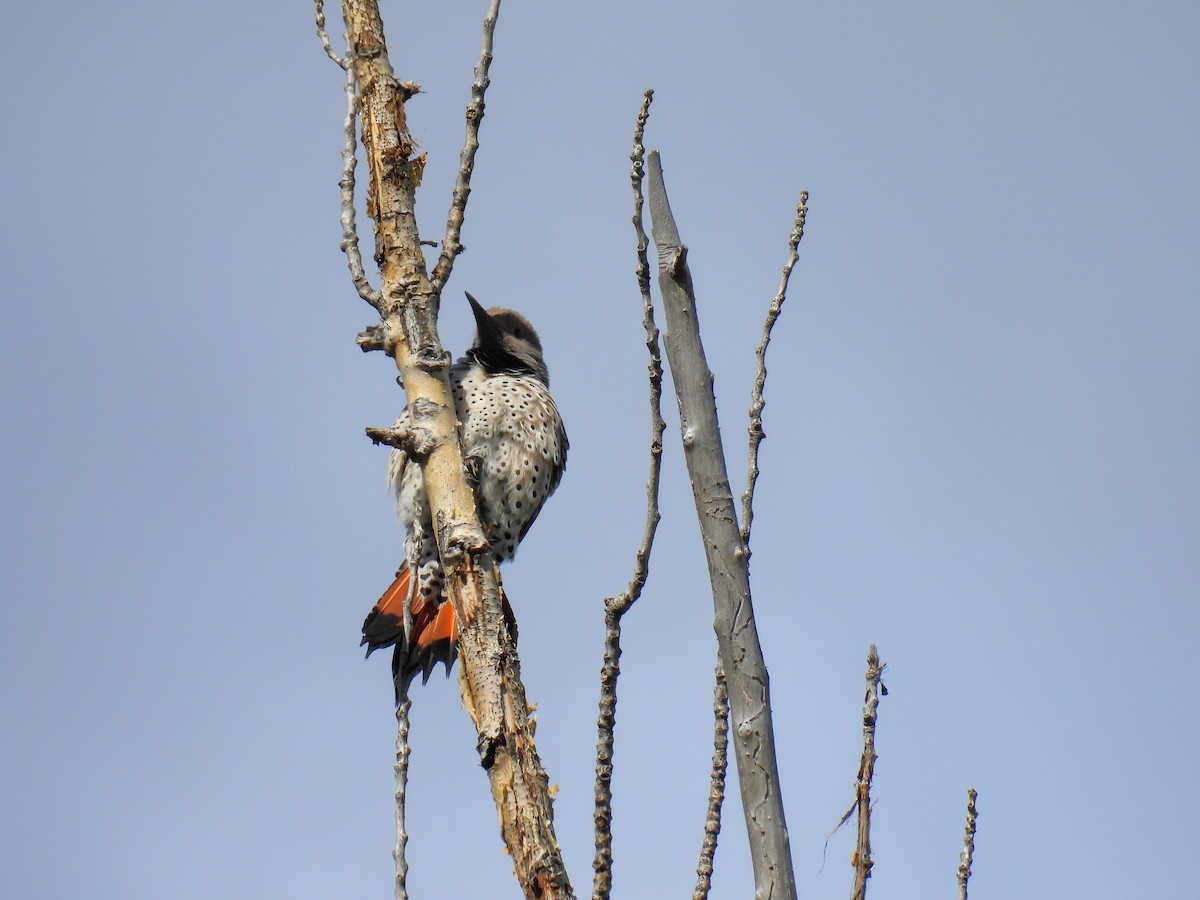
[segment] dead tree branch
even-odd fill
[[[466,134],[463,148],[460,154],[460,166],[447,219],[447,225],[440,256],[432,274],[432,282],[439,292],[448,280],[456,257],[465,249],[460,242],[461,231],[470,190],[470,180],[473,172],[475,156],[479,146],[478,134],[485,110],[485,95],[490,82],[488,75],[493,56],[494,31],[501,0],[492,0],[484,21],[481,53],[471,90],[471,100],[466,111]]]
[[[530,900],[574,897],[554,833],[547,777],[537,756],[515,645],[502,615],[498,574],[478,516],[473,492],[467,481],[448,378],[449,355],[442,349],[436,327],[440,295],[428,277],[415,215],[415,193],[424,158],[413,158],[414,145],[406,124],[404,104],[415,88],[398,82],[389,60],[377,0],[343,0],[342,9],[349,38],[348,59],[359,89],[358,112],[362,122],[362,139],[370,176],[366,210],[375,224],[375,258],[381,272],[382,290],[365,298],[378,311],[383,325],[382,345],[399,367],[414,428],[429,432],[429,450],[419,458],[450,599],[461,624],[459,678],[465,705],[475,722],[480,760],[488,775],[503,834],[521,888]]]
[[[668,202],[659,155],[655,150],[648,156],[648,197],[659,262],[659,283],[666,313],[667,331],[665,345],[679,404],[683,445],[707,558],[715,609],[714,624],[722,663],[728,682],[737,768],[754,869],[757,900],[795,900],[795,881],[779,780],[770,703],[769,680],[753,616],[749,580],[748,555],[740,533],[721,442],[713,386],[700,335],[692,280],[687,264],[687,249],[681,242]]]
[[[341,194],[341,221],[343,233],[340,249],[345,253],[352,280],[361,298],[377,308],[381,299],[377,290],[371,286],[363,266],[356,223],[355,192],[356,187],[357,145],[356,127],[358,110],[355,71],[351,59],[338,56],[332,48],[325,27],[323,0],[315,0],[316,12],[315,18],[318,36],[327,55],[345,71],[345,89],[347,109],[343,127],[344,138],[342,151],[343,171],[339,183]]]
[[[355,74],[353,65],[347,63],[345,67],[346,74],[345,87],[347,110],[343,126],[344,140],[342,153],[343,171],[339,183],[341,194],[341,220],[343,235],[340,247],[346,256],[352,280],[361,298],[377,308],[381,300],[379,292],[371,285],[365,272],[360,249],[356,221],[355,192],[356,187],[357,145],[356,125],[358,100],[355,87]]]
[[[750,550],[750,541],[753,518],[753,501],[756,483],[759,476],[758,455],[759,447],[765,436],[762,426],[762,413],[765,406],[764,390],[766,381],[766,354],[773,328],[782,310],[791,274],[798,259],[798,248],[803,235],[807,207],[808,191],[801,193],[789,242],[789,256],[783,268],[779,290],[769,306],[761,340],[756,350],[757,370],[752,392],[749,416],[749,447],[746,488],[742,497],[741,538],[748,554]]]
[[[406,883],[407,871],[406,849],[408,838],[405,819],[407,778],[411,748],[408,741],[411,703],[405,686],[401,701],[396,710],[397,725],[396,760],[394,770],[396,786],[395,801],[395,822],[397,843],[393,851],[395,866],[395,900],[407,900],[408,896]]]
[[[714,869],[713,865],[721,824],[721,816],[724,797],[728,757],[729,703],[726,678],[719,661],[715,673],[714,704],[714,748],[710,781],[710,792],[705,824],[705,831],[697,871],[697,881],[692,900],[707,900],[711,886],[711,880]]]
[[[620,656],[621,620],[640,596],[648,576],[649,560],[660,515],[658,503],[664,423],[661,412],[662,370],[658,328],[655,323],[649,276],[648,239],[642,224],[644,157],[643,135],[654,91],[647,90],[638,118],[633,139],[631,179],[634,196],[633,224],[637,238],[637,278],[643,302],[643,322],[649,359],[648,368],[651,429],[649,473],[647,479],[647,511],[642,541],[636,553],[634,572],[628,585],[622,594],[605,599],[605,636],[598,721],[595,798],[595,842],[593,900],[607,900],[611,893],[612,871],[612,790],[615,719]]]
[[[326,23],[323,0],[315,0],[315,24],[318,37],[326,54],[335,64],[344,69],[350,68],[347,60],[339,56],[332,48],[326,29]]]
[[[856,782],[856,806],[858,813],[858,832],[856,848],[851,861],[856,871],[851,900],[864,900],[866,892],[866,883],[871,874],[874,863],[871,857],[870,836],[870,819],[871,809],[870,794],[876,757],[874,742],[878,703],[881,695],[887,695],[881,680],[885,664],[880,663],[876,647],[873,643],[869,648],[867,660],[866,684],[863,713],[863,750]]]
[[[976,805],[977,791],[971,787],[968,791],[968,799],[964,843],[957,874],[959,890],[958,895],[960,900],[968,900],[968,884],[972,871],[974,844],[976,830],[977,814]]]

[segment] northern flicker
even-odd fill
[[[527,319],[515,311],[501,308],[486,310],[468,293],[477,326],[476,340],[466,354],[451,367],[450,379],[464,450],[464,463],[475,490],[480,519],[498,561],[510,560],[550,494],[557,488],[565,467],[568,442],[563,423],[548,388],[549,379],[539,338]],[[443,577],[420,467],[397,448],[389,459],[389,483],[396,493],[398,516],[406,528],[404,565],[364,621],[362,642],[368,652],[394,645],[392,670],[398,701],[418,672],[426,682],[437,662],[443,662],[448,673],[456,657],[458,628],[453,609],[443,591]],[[408,425],[409,417],[406,409],[395,422],[398,429]],[[404,606],[410,595],[409,628],[406,634]],[[412,562],[417,563],[415,591],[412,582]]]

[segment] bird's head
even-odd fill
[[[549,378],[539,337],[527,319],[513,310],[499,307],[484,309],[471,294],[466,293],[477,323],[477,334],[469,355],[492,375],[501,372],[532,375],[548,386]]]

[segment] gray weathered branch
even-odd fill
[[[485,111],[485,95],[490,82],[488,73],[493,57],[494,32],[501,0],[491,0],[489,10],[483,22],[483,34],[480,59],[475,69],[475,76],[471,90],[471,99],[466,111],[466,134],[463,148],[460,154],[460,166],[452,197],[441,254],[432,274],[432,283],[440,291],[448,280],[456,257],[464,248],[460,241],[466,206],[470,192],[470,181],[479,144],[479,130]]]
[[[347,61],[345,87],[347,110],[343,126],[344,138],[342,154],[343,169],[339,184],[341,196],[341,212],[340,219],[343,231],[340,247],[345,254],[352,281],[361,298],[377,308],[381,300],[380,294],[371,284],[365,272],[360,249],[356,221],[355,192],[356,188],[357,144],[356,128],[358,99],[355,88],[355,68]]]
[[[637,240],[637,277],[643,302],[643,319],[648,356],[649,398],[651,425],[649,473],[647,479],[647,511],[642,541],[636,553],[634,570],[628,586],[621,594],[605,599],[605,635],[599,707],[594,820],[595,842],[593,900],[607,900],[611,893],[612,871],[612,800],[611,783],[613,771],[614,736],[620,656],[621,620],[640,596],[648,576],[649,560],[660,515],[658,501],[661,466],[662,440],[665,425],[661,412],[662,370],[658,328],[655,323],[650,287],[647,252],[648,240],[642,224],[644,156],[643,136],[653,92],[647,90],[638,118],[633,141],[631,180],[634,196],[633,223]]]
[[[363,267],[356,224],[355,191],[356,184],[357,144],[356,126],[358,110],[355,69],[351,58],[338,56],[332,47],[325,27],[323,0],[315,0],[315,19],[318,36],[327,55],[345,71],[346,116],[343,125],[344,136],[342,153],[343,169],[339,184],[341,196],[341,221],[343,232],[340,248],[345,253],[352,280],[361,298],[377,308],[381,299],[377,290],[371,285]],[[349,43],[348,33],[345,40]]]
[[[875,733],[878,705],[881,694],[887,694],[881,680],[885,664],[880,663],[875,644],[871,644],[868,650],[863,717],[863,750],[856,782],[857,836],[856,848],[852,860],[855,872],[852,900],[864,900],[866,892],[866,881],[870,878],[874,862],[871,857],[870,834],[870,822],[871,808],[870,794],[873,778],[874,765],[877,758],[875,751]]]
[[[693,489],[714,599],[714,627],[728,684],[737,768],[754,870],[756,900],[795,900],[795,881],[779,780],[770,704],[769,680],[753,616],[749,582],[748,555],[740,533],[721,442],[713,386],[700,335],[695,298],[687,257],[669,206],[658,152],[648,156],[648,192],[653,231],[659,259],[659,283],[666,313],[667,331],[665,345],[679,404],[684,454]]]
[[[411,699],[407,695],[407,686],[402,686],[403,694],[396,710],[397,725],[396,760],[394,769],[396,786],[395,801],[395,822],[397,843],[393,851],[395,866],[395,900],[407,900],[408,896],[406,883],[407,869],[406,849],[408,838],[405,819],[407,778],[411,748],[408,741],[410,722]]]
[[[711,886],[711,880],[714,869],[714,860],[721,824],[721,816],[726,783],[729,718],[729,703],[726,679],[719,661],[715,673],[714,702],[714,749],[710,780],[710,792],[700,857],[697,869],[697,881],[692,900],[707,900]]]
[[[326,23],[323,0],[315,0],[315,21],[318,37],[327,56],[341,68],[346,69],[350,67],[348,61],[344,58],[339,56],[332,48],[326,29]]]
[[[960,862],[957,874],[959,889],[958,895],[960,900],[968,900],[968,884],[972,869],[977,817],[976,803],[977,791],[972,788],[968,790],[968,799],[964,843],[964,847],[960,854]]]
[[[752,393],[749,417],[749,448],[746,487],[742,497],[741,538],[749,554],[753,515],[753,501],[756,483],[759,476],[758,455],[759,447],[765,436],[762,426],[762,412],[765,407],[766,355],[774,325],[781,313],[792,271],[798,259],[798,248],[803,235],[807,207],[808,191],[801,193],[789,242],[789,256],[783,268],[779,290],[769,306],[761,340],[756,350],[757,369]]]

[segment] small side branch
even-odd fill
[[[620,655],[621,620],[640,596],[648,576],[648,564],[660,515],[658,503],[664,423],[661,413],[662,368],[658,329],[655,323],[649,280],[648,239],[642,224],[644,159],[643,137],[653,91],[647,90],[638,118],[633,141],[631,179],[634,195],[634,211],[632,220],[637,238],[637,276],[643,303],[643,319],[648,355],[649,399],[651,423],[650,460],[647,482],[647,513],[642,541],[636,553],[634,571],[625,592],[605,600],[605,636],[599,707],[594,819],[595,842],[593,900],[606,900],[610,896],[612,876],[612,790],[615,718]]]
[[[333,50],[326,30],[323,0],[315,0],[315,19],[317,34],[328,57],[345,71],[346,116],[343,125],[344,138],[342,151],[343,169],[339,182],[341,206],[340,219],[343,231],[340,249],[345,253],[352,280],[360,297],[379,310],[382,296],[370,283],[363,267],[356,224],[355,200],[357,153],[356,127],[358,111],[355,71],[352,54],[342,58]]]
[[[380,292],[371,285],[364,268],[357,234],[355,201],[357,154],[357,139],[356,128],[358,109],[358,99],[356,93],[355,69],[348,56],[344,63],[345,72],[346,115],[343,125],[344,139],[342,153],[343,169],[339,183],[341,203],[340,220],[343,232],[340,248],[346,255],[348,267],[355,287],[360,297],[377,309],[381,309],[382,299]]]
[[[961,854],[957,875],[959,890],[958,894],[959,900],[968,900],[968,883],[972,872],[974,841],[976,831],[977,813],[976,807],[977,791],[971,787],[968,791],[968,798],[964,844]]]
[[[762,428],[762,413],[765,406],[764,391],[766,380],[766,354],[774,325],[782,310],[791,274],[798,259],[798,248],[803,235],[807,207],[808,191],[803,191],[798,202],[794,224],[789,240],[789,256],[783,268],[779,290],[769,306],[761,340],[756,351],[757,369],[752,393],[749,417],[749,456],[746,488],[742,497],[741,538],[748,554],[750,550],[750,539],[753,517],[753,500],[756,483],[759,476],[758,451],[765,434]]]
[[[368,326],[356,336],[356,342],[363,352],[387,350],[387,332],[383,325],[378,324]]]
[[[426,459],[437,445],[432,432],[426,428],[366,427],[365,434],[376,445],[384,445],[403,450],[411,459],[420,460]]]
[[[870,838],[870,817],[871,809],[870,796],[874,767],[877,757],[875,751],[875,733],[878,703],[881,695],[886,695],[886,689],[881,680],[885,666],[879,659],[876,647],[873,643],[869,648],[867,660],[866,685],[863,713],[863,740],[864,746],[856,783],[856,806],[858,813],[858,835],[856,848],[851,861],[856,871],[851,900],[864,900],[866,892],[866,881],[870,876],[874,863],[871,857]]]
[[[393,854],[395,865],[395,900],[408,900],[406,885],[407,870],[406,849],[408,837],[405,820],[406,790],[411,749],[408,740],[411,702],[406,688],[396,712],[398,727],[397,732],[395,774],[396,787],[395,800],[395,821],[397,841]]]
[[[701,851],[697,871],[697,881],[692,900],[707,900],[711,886],[711,880],[714,869],[713,865],[721,824],[721,814],[724,797],[728,758],[729,700],[724,670],[718,660],[716,671],[714,698],[714,749],[710,782],[710,792]]]
[[[471,90],[471,99],[466,110],[466,133],[464,145],[460,155],[460,166],[453,192],[440,257],[432,272],[431,282],[439,292],[448,280],[457,255],[465,249],[460,240],[466,205],[471,191],[470,181],[479,144],[479,130],[485,111],[485,94],[490,83],[489,70],[493,57],[494,32],[501,0],[491,0],[488,12],[483,22],[483,34],[480,60],[477,64]]]
[[[315,21],[317,33],[323,48],[329,58],[340,67],[344,69],[350,68],[349,60],[339,56],[332,48],[325,26],[325,18],[323,6],[323,0],[315,0]]]

